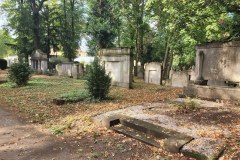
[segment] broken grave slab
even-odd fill
[[[103,127],[110,128],[110,127],[115,125],[121,122],[120,121],[119,119],[123,116],[120,114],[114,113],[112,114],[111,114],[103,116],[98,116],[92,117],[92,121],[97,125]]]
[[[182,153],[186,156],[198,159],[199,160],[212,160],[216,159],[220,156],[223,151],[225,147],[225,145],[223,142],[208,138],[199,138],[193,140],[189,143],[183,146],[183,147],[181,150]]]
[[[156,141],[159,141],[159,145],[154,145],[157,147],[160,145],[162,147],[166,150],[175,153],[179,153],[181,148],[186,144],[192,140],[194,138],[187,135],[164,127],[158,126],[154,124],[141,120],[134,118],[125,116],[120,119],[121,124],[125,126],[133,129],[137,132],[142,132],[150,136],[152,136],[159,140]],[[145,142],[147,141],[143,140],[141,140]]]

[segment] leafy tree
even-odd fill
[[[33,49],[33,45],[32,44],[33,40],[32,35],[32,24],[31,12],[29,4],[24,1],[5,0],[1,5],[1,9],[5,12],[8,19],[7,29],[13,32],[13,33],[16,37],[16,45],[11,46],[18,52],[18,54],[20,59],[25,59],[26,63],[28,60],[28,56],[32,53]]]
[[[11,48],[11,46],[15,44],[14,40],[9,34],[6,30],[0,30],[0,40],[1,38],[0,45],[0,57],[4,57],[9,56],[14,54],[14,49]]]
[[[60,17],[60,26],[61,24],[60,31],[60,40],[63,50],[64,56],[70,60],[68,61],[72,61],[76,56],[76,52],[79,47],[80,35],[80,33],[83,27],[83,19],[81,19],[82,13],[83,15],[82,9],[83,11],[83,3],[79,2],[75,0],[68,0],[70,1],[63,0],[63,2],[61,6],[62,11],[63,11]]]
[[[97,53],[98,49],[103,48],[107,48],[112,47],[114,46],[114,42],[116,38],[117,34],[117,30],[119,25],[119,18],[114,16],[115,13],[112,5],[110,0],[100,0],[102,1],[96,0],[91,0],[87,2],[88,7],[88,11],[87,28],[87,33],[89,37],[88,45],[89,49],[88,54],[93,55]]]

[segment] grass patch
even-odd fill
[[[59,96],[57,99],[62,100],[65,102],[70,103],[84,101],[89,101],[91,99],[90,95],[87,90],[83,89],[79,90],[73,90],[67,93],[65,93]]]

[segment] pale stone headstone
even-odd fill
[[[171,86],[176,87],[184,87],[188,86],[189,81],[190,77],[187,71],[171,71]]]
[[[157,62],[150,62],[152,63],[147,63],[145,66],[145,75],[144,80],[145,78],[145,83],[159,84],[157,85],[159,85],[161,81],[161,68],[162,64]]]
[[[98,54],[98,55],[100,58],[101,64],[104,65],[105,68],[107,73],[110,73],[112,80],[111,84],[117,86],[125,87],[127,88],[131,88],[133,77],[132,73],[133,67],[133,57],[132,50],[129,48],[111,48],[107,49],[101,49]]]
[[[72,62],[63,62],[65,63],[57,64],[56,66],[56,70],[59,76],[63,76],[72,77],[76,79],[79,79],[83,74],[83,68],[82,64],[78,64],[78,63],[76,64]]]

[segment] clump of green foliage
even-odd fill
[[[57,98],[64,101],[64,102],[71,103],[82,101],[88,101],[90,99],[90,95],[87,90],[73,90],[73,91],[60,95],[61,96]]]
[[[199,111],[200,108],[199,108],[197,103],[191,99],[189,98],[183,102],[176,102],[170,103],[175,107],[177,107],[177,112],[184,113],[189,113]]]
[[[89,67],[87,76],[86,77],[87,83],[87,88],[90,94],[94,99],[98,99],[101,100],[106,99],[107,96],[109,92],[111,84],[111,78],[109,74],[107,74],[105,69],[104,66],[101,66],[98,58],[95,58],[95,59],[91,66]]]
[[[8,73],[8,77],[11,82],[16,83],[17,86],[23,86],[27,85],[28,82],[31,76],[32,72],[32,71],[28,64],[23,62],[19,62],[19,63],[12,64]]]

